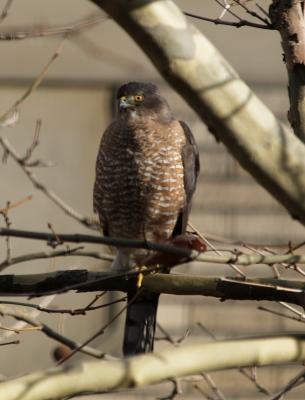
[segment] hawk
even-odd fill
[[[198,150],[192,133],[186,123],[175,119],[167,102],[154,83],[130,82],[120,87],[117,93],[118,111],[117,116],[104,133],[102,137],[96,163],[96,178],[94,188],[94,208],[98,215],[105,236],[132,239],[141,239],[157,242],[167,241],[185,233],[193,195],[199,170],[199,161]],[[143,292],[127,309],[123,350],[125,355],[152,351],[159,294]],[[133,249],[117,248],[117,254],[111,268],[118,271],[127,270],[134,266],[137,258],[141,251]],[[128,293],[128,299],[132,299],[137,289],[132,293]]]

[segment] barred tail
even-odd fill
[[[159,297],[159,294],[143,291],[127,309],[124,335],[123,352],[124,356],[128,356],[140,353],[152,352],[154,347],[154,338],[155,334],[157,310]],[[128,292],[128,301],[135,297],[136,291],[132,292]]]

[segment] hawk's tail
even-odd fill
[[[127,308],[124,337],[123,350],[124,357],[140,353],[152,352],[154,347],[154,339],[156,324],[156,319],[159,296],[160,294],[143,291],[136,298]],[[128,292],[128,302],[133,299],[136,294],[136,291],[132,292]]]

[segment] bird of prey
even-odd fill
[[[198,150],[192,133],[186,123],[175,119],[167,102],[154,83],[130,82],[120,87],[117,93],[118,113],[115,119],[105,131],[102,137],[96,164],[96,178],[94,188],[94,208],[98,215],[105,236],[130,239],[142,239],[162,243],[185,233],[193,195],[199,170],[199,161]],[[159,294],[142,292],[127,309],[123,350],[124,355],[153,351],[153,347],[157,308]],[[117,248],[117,254],[111,268],[117,271],[128,270],[134,266],[137,255],[141,254],[139,250],[123,248]],[[137,291],[136,287],[133,293],[128,293],[128,299],[132,299]]]

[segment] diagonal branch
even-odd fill
[[[305,225],[305,147],[299,139],[292,134],[288,127],[278,121],[268,108],[260,101],[209,41],[193,26],[189,22],[173,1],[133,0],[127,2],[123,0],[91,0],[110,15],[138,44],[151,60],[163,76],[200,116],[218,140],[222,141],[245,169],[285,207],[291,215]]]
[[[82,394],[111,392],[120,389],[143,387],[170,379],[206,372],[253,365],[262,366],[283,363],[305,361],[305,342],[304,335],[291,335],[287,334],[280,336],[266,336],[247,339],[220,341],[212,343],[198,343],[176,348],[171,348],[155,353],[131,357],[127,360],[103,361],[93,361],[67,367],[64,366],[30,374],[17,379],[13,379],[0,385],[1,393],[5,400],[46,400],[51,398],[54,400]]]
[[[38,322],[27,314],[12,308],[4,305],[0,305],[0,315],[5,316],[9,316],[21,321],[25,322],[33,327],[37,328],[47,336],[67,346],[71,349],[79,348],[80,344],[62,335],[55,331],[47,325],[43,323]],[[84,346],[79,350],[86,354],[98,358],[102,358],[105,354],[93,348],[86,346]]]
[[[108,19],[107,15],[102,15],[96,14],[83,19],[74,23],[68,25],[57,27],[47,27],[36,29],[31,28],[27,30],[21,31],[4,31],[0,32],[0,41],[11,41],[28,39],[33,38],[55,36],[62,36],[67,34],[72,35],[79,32],[92,27]]]
[[[47,187],[44,183],[40,181],[31,168],[28,167],[25,162],[24,159],[11,144],[7,139],[0,136],[0,144],[6,153],[6,154],[11,156],[13,159],[20,167],[26,175],[36,189],[40,190],[42,192],[66,214],[79,222],[83,225],[89,228],[93,229],[97,229],[96,225],[92,222],[92,218],[87,217],[82,215],[63,200],[53,191]]]

